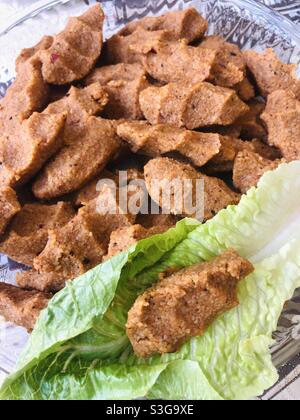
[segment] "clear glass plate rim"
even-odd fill
[[[236,5],[243,6],[251,11],[272,19],[272,24],[277,26],[278,29],[286,31],[291,36],[293,40],[300,44],[300,33],[299,26],[291,20],[275,10],[272,7],[254,0],[235,0]],[[39,0],[38,2],[24,9],[20,15],[16,14],[11,15],[7,24],[0,26],[0,36],[4,35],[17,26],[29,19],[33,18],[47,9],[70,3],[74,0]],[[213,0],[198,0],[207,3]],[[232,2],[232,0],[221,0],[224,2]]]
[[[239,7],[243,6],[253,15],[263,19],[268,20],[269,25],[274,26],[291,38],[291,41],[300,46],[300,31],[298,26],[286,17],[282,15],[266,5],[250,0],[221,0],[222,3],[234,4]],[[11,15],[12,26],[5,32],[7,33],[14,28],[48,10],[52,10],[60,6],[69,4],[72,5],[73,0],[41,0],[36,2],[35,7],[22,9],[22,13]],[[202,4],[214,3],[215,0],[202,0]],[[5,34],[1,33],[2,29],[0,25],[0,37]],[[84,5],[84,3],[88,6],[87,1],[81,0]],[[185,3],[185,7],[189,7],[189,3]],[[276,364],[281,366],[281,361]],[[288,346],[286,346],[286,352],[288,352]],[[282,355],[280,352],[280,358]],[[104,3],[108,0],[102,2]]]

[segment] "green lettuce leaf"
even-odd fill
[[[240,305],[222,316],[213,324],[202,337],[195,338],[183,346],[177,356],[197,361],[203,373],[214,390],[225,399],[246,399],[262,394],[264,390],[272,386],[278,378],[276,370],[272,363],[269,348],[272,343],[272,333],[275,329],[284,305],[287,300],[291,299],[296,288],[300,287],[300,240],[288,244],[275,255],[255,265],[255,272],[241,283],[238,291]],[[160,383],[166,372],[159,379],[152,391],[150,396],[163,398]],[[159,357],[160,363],[172,359],[174,355]],[[187,383],[186,387],[187,396],[189,392]],[[158,362],[154,358],[150,363]],[[166,384],[162,383],[163,390]],[[198,398],[202,398],[200,393]]]
[[[246,399],[259,395],[277,381],[277,373],[272,363],[269,349],[276,326],[285,301],[291,298],[296,288],[300,286],[300,211],[300,161],[282,165],[262,178],[257,189],[253,189],[243,198],[238,206],[232,206],[221,212],[212,220],[201,226],[190,220],[183,221],[166,233],[143,241],[70,284],[51,301],[49,306],[42,314],[14,374],[8,378],[0,391],[0,399],[126,399],[147,396],[151,398],[179,399]],[[167,268],[179,268],[203,261],[207,261],[231,246],[255,263],[255,272],[240,284],[239,293],[240,306],[219,318],[203,336],[191,339],[176,353],[139,360],[134,354],[125,334],[127,313],[137,295],[158,280],[158,275]]]
[[[135,276],[142,270],[152,266],[166,253],[187,237],[188,233],[200,225],[198,221],[190,219],[185,219],[167,232],[141,241],[133,246],[128,251],[118,255],[70,283],[51,300],[47,308],[42,312],[26,347],[21,355],[16,370],[4,383],[0,391],[0,398],[9,398],[12,383],[20,383],[20,377],[27,381],[26,376],[30,375],[31,369],[42,363],[42,370],[47,364],[51,367],[49,371],[57,373],[60,364],[52,361],[62,354],[79,354],[81,350],[88,359],[93,359],[93,341],[88,341],[86,345],[81,345],[85,332],[91,339],[96,336],[98,340],[96,344],[98,354],[111,354],[112,349],[107,342],[107,338],[113,337],[118,351],[129,346],[127,338],[116,336],[120,330],[124,331],[124,323],[118,322],[117,317],[109,307],[117,303],[113,302],[118,286],[121,291],[126,289],[130,279],[134,282]],[[108,326],[108,333],[103,335],[98,333],[97,325],[104,315]],[[16,398],[21,398],[25,393],[24,386],[21,391],[14,394]],[[33,381],[28,381],[29,394],[37,391],[30,385]],[[50,361],[45,362],[50,355]]]
[[[157,381],[153,386],[151,390],[148,394],[149,398],[172,400],[224,400],[217,392],[209,382],[207,378],[201,369],[199,364],[197,361],[187,360],[177,360],[169,363],[167,368],[163,370]]]

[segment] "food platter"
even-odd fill
[[[107,37],[131,20],[151,14],[158,15],[170,9],[174,10],[189,6],[195,6],[209,20],[211,33],[217,33],[245,49],[251,48],[260,51],[268,47],[272,47],[285,63],[300,64],[300,38],[292,23],[278,14],[251,1],[190,1],[179,1],[175,4],[167,1],[157,2],[146,2],[119,1],[113,6],[107,2],[103,2],[103,7],[107,16],[106,31]],[[54,33],[62,27],[68,16],[79,14],[88,7],[85,1],[76,1],[41,2],[39,9],[34,11],[20,19],[17,24],[11,24],[1,30],[0,47],[2,54],[0,60],[0,95],[4,95],[14,76],[14,68],[13,64],[20,48],[33,44],[45,33],[44,29],[47,23],[47,33]],[[300,336],[299,320],[300,316],[300,291],[286,307],[279,322],[278,329],[274,337],[276,341],[272,349],[273,360],[277,368],[288,362],[299,352]],[[28,336],[23,330],[2,322],[1,329],[0,368],[7,374],[13,369],[16,359]],[[22,267],[1,255],[1,280],[13,283],[15,274]],[[90,1],[90,6],[96,2]]]

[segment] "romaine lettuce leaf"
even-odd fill
[[[266,173],[261,179],[257,188],[252,188],[241,200],[238,206],[230,206],[225,210],[221,211],[212,219],[198,228],[172,252],[172,258],[175,266],[180,266],[180,262],[184,254],[184,266],[193,264],[201,259],[207,261],[231,247],[244,257],[249,259],[253,262],[258,262],[277,253],[282,247],[294,239],[300,238],[300,161],[295,161],[288,164],[282,164],[277,170]]]
[[[30,338],[27,345],[20,357],[16,371],[4,383],[0,391],[0,398],[8,398],[6,390],[21,376],[25,377],[31,369],[51,355],[49,363],[51,372],[56,364],[52,360],[64,353],[78,354],[78,346],[74,340],[77,339],[85,357],[93,359],[94,354],[92,341],[81,346],[82,338],[87,331],[88,338],[97,337],[97,352],[101,356],[103,352],[111,355],[112,350],[107,342],[107,337],[116,337],[117,351],[121,348],[128,347],[128,341],[124,334],[124,324],[117,320],[118,316],[108,306],[119,307],[119,302],[112,302],[115,296],[117,287],[129,294],[129,278],[133,282],[132,287],[136,294],[134,278],[142,270],[152,266],[166,253],[187,237],[188,233],[200,225],[198,221],[190,219],[186,219],[179,222],[176,226],[165,233],[142,240],[127,251],[118,255],[85,274],[67,285],[62,291],[56,294],[47,307],[42,313]],[[103,335],[97,333],[97,326],[104,316],[108,326],[108,333]],[[22,398],[23,390],[17,398]],[[122,333],[120,339],[120,325]],[[46,364],[42,363],[43,369]],[[36,391],[32,387],[32,392]]]
[[[257,189],[251,189],[238,206],[232,206],[218,214],[215,218],[203,225],[187,220],[168,232],[143,241],[74,282],[56,296],[41,316],[27,347],[20,359],[17,371],[6,381],[0,392],[0,398],[11,399],[82,399],[112,399],[148,396],[152,398],[215,399],[247,399],[260,394],[277,380],[277,373],[272,363],[269,348],[283,306],[300,284],[300,220],[297,216],[300,209],[300,161],[280,166],[277,170],[267,174],[261,180]],[[184,345],[177,353],[154,357],[146,360],[136,358],[125,335],[125,324],[128,310],[138,294],[156,281],[160,272],[169,267],[181,268],[201,261],[209,260],[231,246],[255,263],[255,272],[241,283],[239,290],[240,306],[219,318],[202,337],[194,338]]]
[[[163,370],[158,379],[148,394],[149,398],[157,399],[178,400],[224,400],[217,392],[209,382],[207,378],[201,369],[199,364],[197,361],[187,360],[177,360],[169,363],[167,368]]]
[[[239,289],[239,297],[240,305],[222,316],[212,325],[202,337],[195,338],[183,346],[177,356],[181,353],[183,358],[187,358],[198,362],[202,371],[213,388],[225,399],[245,399],[262,394],[264,390],[273,385],[277,379],[277,373],[272,363],[269,348],[272,343],[272,332],[276,329],[277,323],[285,302],[291,298],[296,288],[300,287],[300,240],[288,244],[275,255],[255,265],[255,272],[241,283]],[[151,393],[153,397],[163,398],[160,383],[162,377],[167,377],[166,371],[159,379]],[[160,363],[169,361],[174,355],[159,357]],[[185,388],[189,394],[188,383]]]

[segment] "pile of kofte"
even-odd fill
[[[0,103],[0,252],[29,268],[17,274],[18,287],[0,283],[0,312],[6,319],[32,330],[41,309],[45,307],[53,295],[64,287],[66,282],[79,276],[143,238],[166,231],[182,218],[196,216],[171,206],[169,214],[135,214],[126,212],[118,202],[115,214],[101,213],[96,203],[112,200],[112,191],[108,188],[97,189],[99,180],[108,179],[118,183],[120,170],[126,168],[129,180],[144,180],[149,196],[144,195],[144,200],[151,199],[161,206],[160,198],[152,187],[152,179],[178,179],[204,180],[204,220],[210,219],[223,208],[239,202],[241,195],[257,184],[263,174],[281,164],[300,158],[300,81],[296,79],[295,66],[283,64],[271,49],[261,53],[242,50],[219,36],[207,36],[208,22],[193,8],[132,22],[108,40],[103,41],[103,23],[105,18],[101,7],[97,4],[80,17],[70,18],[65,29],[55,36],[46,36],[34,47],[23,50],[16,61],[16,78]],[[221,313],[238,304],[236,290],[238,282],[253,270],[252,265],[230,250],[214,261],[165,276],[159,283],[139,298],[129,313],[127,331],[137,355],[146,356],[156,352],[175,351],[180,343],[188,337],[200,333]],[[194,325],[187,321],[189,312],[195,314]],[[128,186],[117,184],[120,190]]]

